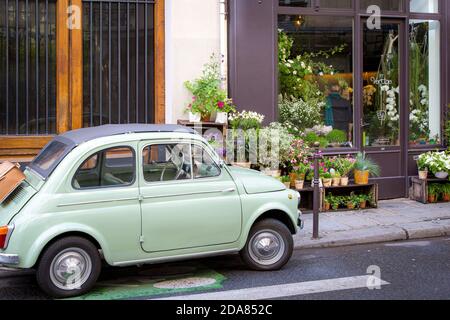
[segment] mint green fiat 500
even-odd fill
[[[0,206],[0,265],[24,269],[35,268],[38,285],[49,295],[60,298],[83,294],[93,287],[100,273],[103,261],[112,266],[126,266],[156,263],[218,255],[240,253],[244,262],[252,269],[264,271],[281,269],[289,260],[293,250],[293,236],[301,223],[298,209],[299,193],[286,189],[282,183],[258,172],[225,165],[211,146],[191,129],[170,125],[109,125],[76,130],[55,137],[25,170],[26,179]]]

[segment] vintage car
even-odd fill
[[[240,252],[243,260],[250,268],[263,271],[280,269],[289,261],[293,250],[293,237],[301,223],[298,207],[300,194],[288,189],[279,181],[255,171],[225,165],[211,146],[192,129],[171,125],[132,125],[109,125],[72,131],[55,137],[25,170],[26,179],[0,206],[0,265],[22,269],[35,268],[38,285],[50,296],[61,298],[83,294],[93,287],[99,275],[103,261],[110,266],[126,266],[165,262]]]

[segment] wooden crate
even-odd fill
[[[428,187],[430,183],[449,183],[449,180],[445,179],[430,179],[424,180],[420,179],[417,177],[412,177],[411,180],[410,198],[415,201],[420,202],[424,204],[428,204]]]
[[[314,188],[312,187],[307,187],[305,188],[300,190],[296,190],[301,194],[301,199],[299,208],[302,212],[303,213],[311,213],[313,212],[313,208]],[[323,188],[321,188],[320,191],[320,211],[322,211],[323,206],[324,192]]]
[[[351,184],[347,186],[329,187],[324,188],[324,193],[323,197],[322,208],[326,207],[325,206],[325,196],[331,193],[335,196],[349,196],[353,192],[358,195],[361,194],[372,195],[371,204],[372,205],[368,205],[367,209],[376,208],[378,207],[378,201],[379,189],[378,184],[373,183],[366,185],[361,185]],[[356,209],[349,209],[343,208],[338,210],[331,210],[328,212],[345,211],[352,211]]]

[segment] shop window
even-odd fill
[[[302,136],[309,144],[319,140],[323,148],[353,148],[353,135],[354,131],[353,118],[353,19],[349,17],[342,17],[304,16],[280,15],[279,20],[279,110],[280,122],[286,124],[290,131],[297,136]]]
[[[364,146],[380,147],[395,146],[400,146],[399,136],[400,120],[400,91],[401,93],[399,72],[402,58],[399,53],[399,39],[400,24],[396,23],[382,23],[381,29],[370,29],[364,23],[363,44],[363,111],[364,115],[363,124],[363,142]]]
[[[410,11],[416,13],[438,13],[439,11],[438,4],[439,6],[439,0],[410,0]]]
[[[371,6],[375,5],[379,7],[382,11],[403,11],[403,0],[361,0],[360,5],[361,5],[360,9],[364,11],[365,11]]]
[[[352,8],[352,5],[353,1],[351,0],[320,0],[320,7],[323,8],[342,9],[347,9]]]
[[[433,145],[441,143],[441,101],[440,80],[441,76],[440,71],[440,25],[438,21],[411,20],[409,28],[410,52],[409,70],[410,84],[410,99],[409,103],[410,107],[410,133],[409,137],[411,145]]]

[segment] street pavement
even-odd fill
[[[313,220],[313,214],[304,214],[303,219],[305,223],[305,228],[295,236],[295,247],[299,249],[310,248],[318,248],[362,244],[400,240],[421,239],[446,236],[450,236],[450,203],[442,203],[425,205],[408,199],[398,199],[386,201],[380,201],[378,209],[343,212],[326,212],[320,214],[320,240],[312,240]]]
[[[296,250],[289,264],[280,271],[263,273],[248,270],[242,263],[239,256],[234,255],[177,263],[131,268],[108,268],[103,271],[99,284],[92,293],[81,299],[192,299],[196,300],[209,299],[292,299],[296,300],[325,299],[347,299],[351,300],[368,299],[450,299],[450,237],[442,237],[425,240],[400,241],[333,248]],[[1,269],[0,274],[0,299],[47,299],[37,288],[33,271],[18,272]],[[181,288],[187,284],[192,284],[197,282],[202,286],[195,288]],[[180,285],[178,289],[169,286]]]

